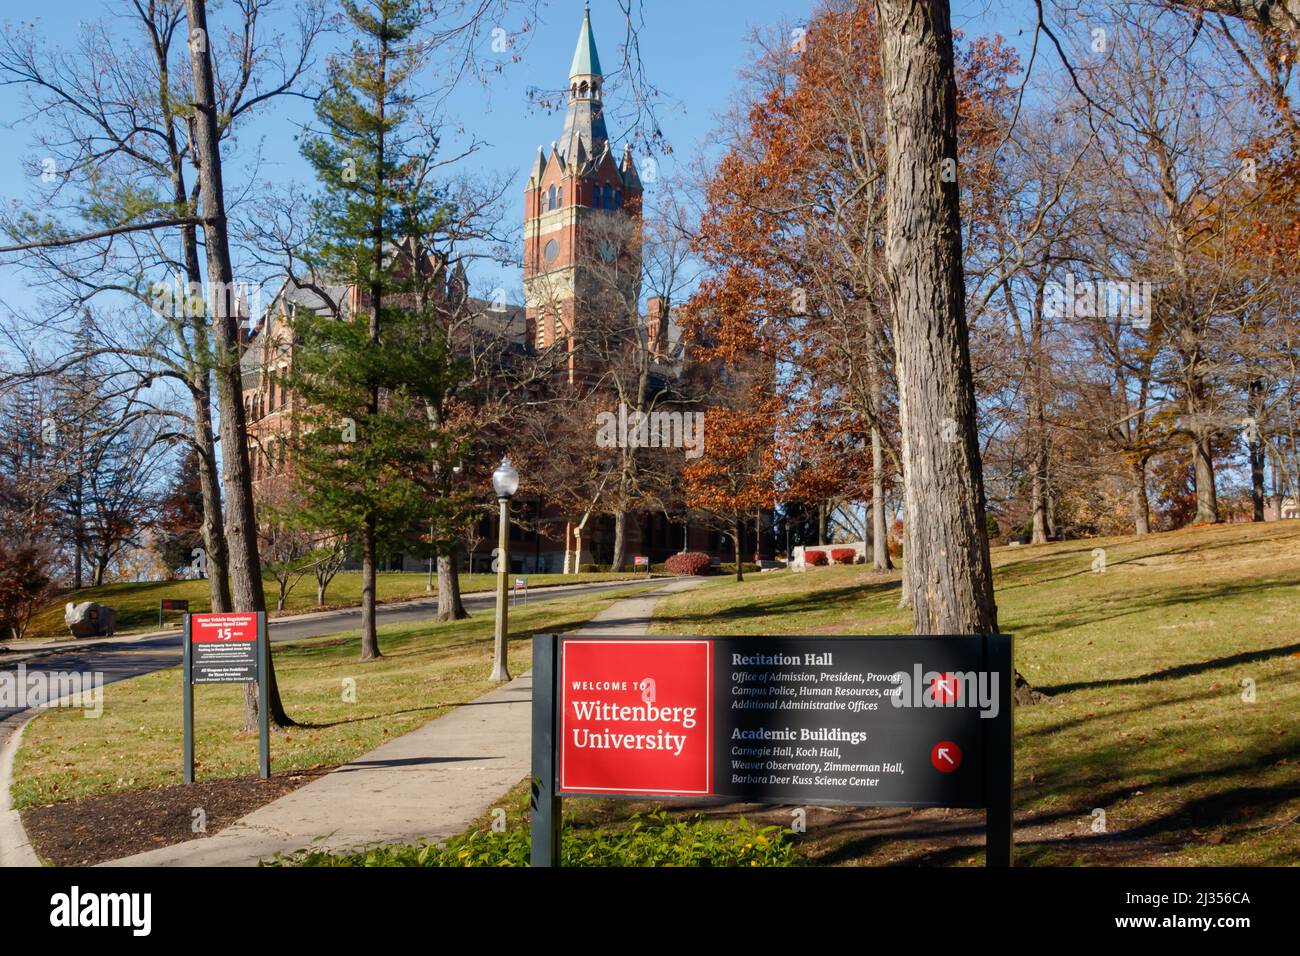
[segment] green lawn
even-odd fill
[[[1017,668],[1052,701],[1016,711],[1017,863],[1026,864],[1114,863],[1295,865],[1300,862],[1300,528],[1300,521],[1193,529],[1160,535],[1056,543],[1040,547],[994,549],[1000,629],[1016,637]],[[745,583],[718,580],[657,605],[655,631],[667,634],[879,634],[911,632],[910,612],[897,610],[898,578],[846,567],[747,576]],[[944,854],[920,842],[875,838],[861,844],[880,860],[965,861],[970,853]],[[811,858],[846,859],[844,843],[821,836],[807,849]],[[1094,547],[1106,549],[1106,573],[1092,573]],[[1096,809],[1105,811],[1106,833],[1091,831]],[[1254,683],[1255,702],[1243,701],[1246,680]]]
[[[478,612],[465,621],[380,628],[381,660],[358,664],[358,632],[274,646],[275,668],[286,710],[301,726],[272,737],[272,764],[276,773],[344,763],[488,691],[495,612]],[[103,716],[87,720],[80,709],[54,709],[45,712],[28,726],[15,766],[14,807],[22,808],[111,791],[154,788],[181,782],[181,689],[179,668],[171,669],[105,686]],[[242,686],[209,685],[196,687],[196,776],[199,780],[256,774],[257,736],[242,733]],[[551,600],[511,611],[510,671],[518,675],[531,667],[531,633],[576,628],[617,599],[642,590],[632,587],[603,595]],[[355,704],[343,700],[344,681],[355,680]]]
[[[210,609],[209,582],[205,579],[103,585],[62,595],[33,619],[28,637],[68,637],[68,632],[63,620],[65,602],[93,601],[113,607],[117,612],[117,632],[122,633],[150,631],[157,628],[160,599],[189,600],[191,612],[200,613]],[[426,572],[388,572],[377,575],[378,601],[389,602],[428,597]],[[637,573],[527,574],[529,588],[581,583],[645,579],[643,572]],[[360,604],[360,572],[339,572],[330,585],[326,597],[328,607],[346,607]],[[285,607],[286,613],[316,609],[315,580],[309,575],[301,580],[289,595]],[[493,591],[496,586],[496,576],[490,572],[460,575],[462,593]],[[269,606],[275,608],[277,588],[273,579],[266,577],[264,585]],[[175,624],[179,615],[168,613],[168,619]]]

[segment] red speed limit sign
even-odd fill
[[[189,639],[191,643],[191,680],[195,683],[228,683],[257,681],[258,661],[257,652],[258,630],[258,615],[254,613],[211,613],[190,615]]]

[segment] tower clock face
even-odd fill
[[[552,239],[546,243],[544,250],[544,257],[546,262],[551,263],[555,261],[558,256],[559,248],[557,240]]]
[[[600,241],[598,249],[601,258],[606,262],[613,262],[617,255],[617,246],[611,239],[605,238]]]

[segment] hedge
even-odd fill
[[[805,551],[804,556],[805,564],[818,567],[827,565],[828,561],[826,553],[822,551]]]
[[[685,552],[672,555],[665,561],[665,567],[668,572],[677,575],[698,576],[708,574],[710,569],[710,558],[708,554],[700,552]]]

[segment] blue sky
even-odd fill
[[[752,28],[805,20],[812,5],[800,0],[748,0],[744,3],[647,0],[646,22],[639,40],[648,80],[664,92],[657,115],[674,153],[656,157],[661,177],[670,177],[707,146],[718,115],[738,86],[737,73],[750,59],[748,40]],[[520,62],[493,52],[487,36],[480,51],[486,66],[501,65],[487,82],[464,81],[445,104],[449,130],[459,127],[487,144],[467,166],[515,178],[510,193],[512,225],[522,220],[522,192],[528,166],[540,144],[548,144],[559,135],[563,115],[543,111],[528,100],[529,88],[558,89],[566,80],[582,17],[582,0],[552,0],[542,9],[542,19],[520,36]],[[249,177],[253,156],[259,157],[258,180],[311,182],[311,175],[298,153],[294,134],[310,117],[310,108],[301,100],[284,99],[259,114],[240,134],[237,153],[228,159],[227,196]],[[0,201],[29,200],[33,195],[22,163],[37,153],[20,89],[0,86]],[[1023,0],[959,0],[954,5],[954,25],[970,35],[998,30],[1018,45],[1027,38],[1031,5]],[[39,33],[52,45],[70,45],[84,22],[111,15],[119,8],[113,0],[59,0],[57,16],[37,16]],[[593,28],[607,73],[617,64],[624,31],[617,0],[592,0]],[[18,266],[0,263],[0,315],[36,305]],[[512,265],[496,271],[480,267],[470,276],[477,292],[500,284],[512,300],[520,297],[520,270]],[[626,131],[612,115],[610,135],[620,142]],[[618,90],[611,90],[612,108],[616,114]],[[502,29],[515,32],[519,24],[502,24]],[[211,3],[215,21],[222,5]]]

